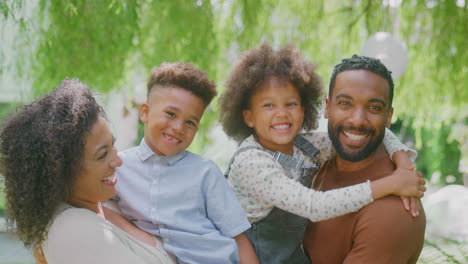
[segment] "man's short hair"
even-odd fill
[[[329,96],[331,96],[333,92],[334,87],[336,78],[338,74],[345,71],[356,70],[365,70],[373,73],[378,75],[388,81],[389,87],[389,107],[391,107],[393,98],[394,89],[394,85],[391,73],[383,63],[378,59],[368,57],[364,56],[354,55],[350,58],[343,59],[340,63],[335,66],[331,76],[329,87]]]

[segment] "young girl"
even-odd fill
[[[311,63],[303,59],[298,51],[288,46],[275,52],[268,44],[264,44],[244,53],[232,70],[226,84],[226,89],[220,99],[221,113],[220,120],[227,135],[242,143],[232,159],[226,174],[252,225],[247,234],[253,245],[261,263],[310,263],[301,250],[301,241],[308,220],[317,221],[328,219],[356,211],[374,200],[390,194],[421,197],[424,183],[414,171],[398,169],[392,175],[379,180],[325,192],[319,192],[309,188],[320,164],[335,155],[328,137],[326,133],[300,133],[301,129],[309,130],[316,127],[317,119],[322,96],[322,88],[320,80]],[[404,152],[409,150],[388,130],[383,141],[387,151],[394,159],[409,162]]]

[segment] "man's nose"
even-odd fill
[[[365,109],[361,108],[362,107],[359,107],[355,108],[351,115],[350,121],[352,122],[353,126],[358,127],[364,123],[365,123],[367,118],[366,116]]]

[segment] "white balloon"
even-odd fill
[[[393,80],[401,76],[404,72],[406,68],[408,62],[408,58],[407,49],[405,43],[396,37],[391,34],[387,32],[377,32],[368,39],[365,43],[361,50],[361,55],[379,59],[392,73]]]

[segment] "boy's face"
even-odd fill
[[[164,155],[168,156],[173,155],[186,149],[191,143],[198,129],[198,126],[204,112],[205,106],[203,102],[199,97],[188,91],[181,88],[173,87],[155,87],[148,96],[147,102],[142,105],[140,109],[140,118],[144,125],[144,135],[145,141],[152,150],[159,155]]]
[[[291,155],[293,150],[294,139],[302,127],[304,119],[304,107],[302,107],[299,91],[288,81],[272,77],[269,78],[260,85],[250,99],[250,109],[243,111],[244,122],[250,127],[254,129],[259,143],[264,147],[270,150],[282,152]]]

